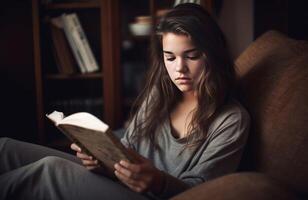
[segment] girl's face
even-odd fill
[[[173,82],[179,90],[185,93],[190,92],[194,92],[198,83],[205,66],[205,60],[203,54],[199,51],[196,48],[189,37],[185,35],[180,35],[172,33],[165,33],[162,38],[162,42],[165,66],[168,72],[169,76]]]

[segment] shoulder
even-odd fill
[[[240,102],[235,99],[231,99],[228,103],[223,106],[222,107],[217,115],[217,118],[226,118],[226,117],[239,121],[239,120],[248,121],[250,120],[250,117],[247,110],[242,106]]]
[[[250,118],[249,114],[245,108],[241,105],[241,103],[234,99],[231,99],[230,101],[221,107],[212,122],[209,128],[209,134],[218,134],[223,132],[227,134],[228,133],[232,134],[235,136],[239,136],[243,134],[247,133],[250,125]]]
[[[223,121],[234,122],[232,121],[243,122],[248,122],[250,121],[250,117],[247,111],[241,104],[241,103],[234,99],[231,99],[231,100],[220,108],[214,120],[215,121],[219,122]]]

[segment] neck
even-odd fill
[[[182,99],[182,103],[193,103],[197,104],[197,97],[195,92],[186,92],[188,93],[183,93]]]
[[[197,106],[197,96],[192,92],[184,92],[186,93],[182,93],[182,97],[180,101],[175,106],[170,114],[171,126],[173,128],[173,132],[172,134],[177,138],[182,138],[187,136],[188,128],[188,126],[191,122],[193,115],[194,108],[195,110]]]

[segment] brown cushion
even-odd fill
[[[308,188],[308,46],[307,42],[292,40],[281,34],[271,31],[262,36],[251,45],[244,52],[236,61],[237,69],[239,77],[239,87],[241,90],[242,103],[246,106],[252,117],[252,122],[251,133],[244,157],[244,164],[249,163],[252,169],[263,173],[289,184],[298,191],[307,194]]]
[[[268,31],[257,39],[257,40],[250,44],[247,49],[243,51],[241,55],[239,56],[235,62],[237,67],[236,69],[238,73],[237,74],[241,77],[245,76],[249,72],[252,70],[256,70],[256,68],[264,66],[268,67],[272,66],[270,62],[274,62],[274,64],[279,63],[287,62],[291,59],[300,55],[303,55],[308,49],[308,42],[299,41],[291,39],[284,35],[276,31]]]
[[[224,176],[202,184],[191,189],[183,193],[172,198],[172,200],[277,200],[275,199],[284,200],[290,200],[297,199],[294,194],[290,192],[287,188],[276,181],[267,177],[262,174],[258,173],[238,173]]]

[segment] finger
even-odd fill
[[[77,145],[74,143],[72,143],[70,147],[71,147],[72,150],[79,152],[81,152],[81,148]]]
[[[86,166],[86,169],[91,170],[93,170],[97,168],[99,166]]]
[[[82,160],[83,165],[88,166],[98,166],[98,161],[96,160],[91,161],[93,160]]]
[[[88,155],[84,153],[77,152],[76,155],[78,158],[85,160],[93,160],[93,157]]]
[[[128,186],[131,186],[138,187],[138,182],[133,179],[128,178],[127,176],[116,170],[115,172],[114,172],[117,178],[123,183]]]
[[[115,171],[115,174],[118,179],[132,190],[136,192],[140,193],[145,191],[145,188],[140,186],[139,183],[139,182],[129,179],[124,175],[117,171]]]
[[[131,185],[127,185],[130,189],[138,193],[140,193],[145,192],[143,191],[145,190],[140,187]]]
[[[120,164],[116,163],[118,164],[114,164],[116,165],[114,166],[116,170],[122,174],[128,179],[135,179],[138,177],[134,176],[134,175],[132,171],[126,168]]]
[[[125,160],[121,160],[119,164],[125,169],[126,169],[131,172],[134,173],[138,174],[141,173],[142,169],[142,166],[139,164],[133,164]]]

